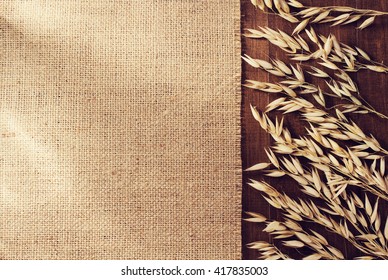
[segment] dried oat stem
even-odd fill
[[[276,119],[274,124],[265,113],[261,114],[252,106],[252,112],[255,118],[266,131],[272,136],[276,143],[272,150],[266,151],[271,163],[255,165],[250,170],[261,170],[273,165],[278,170],[266,170],[266,176],[274,177],[291,176],[301,187],[302,191],[314,198],[318,198],[324,201],[328,208],[316,207],[313,201],[306,201],[299,199],[299,203],[284,194],[280,194],[276,189],[264,182],[251,181],[251,185],[266,194],[265,199],[274,207],[285,211],[285,217],[298,221],[307,220],[317,223],[344,237],[364,254],[363,259],[379,258],[388,259],[387,241],[388,237],[388,220],[383,234],[381,227],[381,220],[378,210],[378,200],[373,209],[366,195],[364,204],[354,192],[348,193],[347,189],[348,185],[361,186],[372,193],[387,199],[386,195],[382,194],[378,184],[382,184],[386,191],[388,183],[387,177],[380,182],[385,172],[385,157],[378,157],[381,162],[379,175],[376,170],[376,166],[371,168],[373,172],[372,179],[364,173],[360,173],[371,180],[377,179],[376,186],[372,187],[371,182],[362,182],[364,177],[356,175],[361,172],[368,172],[358,156],[371,158],[370,154],[365,152],[361,154],[359,150],[368,149],[380,150],[377,143],[362,133],[359,140],[366,140],[365,147],[347,151],[339,146],[333,139],[319,133],[319,129],[327,129],[338,130],[336,137],[346,136],[345,140],[351,140],[360,128],[339,113],[345,134],[339,133],[341,127],[333,123],[334,117],[330,117],[327,113],[313,108],[312,104],[305,100],[298,98],[288,101],[284,98],[279,98],[267,106],[271,110],[290,110],[301,111],[308,120],[319,123],[321,127],[315,128],[312,125],[309,131],[311,138],[303,137],[296,139],[292,138],[290,132],[282,126],[285,121]],[[299,155],[311,160],[312,170],[303,167],[298,159]],[[314,250],[314,247],[294,241],[289,242],[285,241],[284,246],[306,246]],[[324,252],[320,251],[312,255],[311,258],[329,258]],[[324,172],[327,182],[323,182],[318,174],[318,170]],[[329,216],[325,215],[321,211],[341,218],[339,223]],[[326,154],[319,145],[332,152]],[[351,229],[357,231],[357,236],[347,227],[351,224]],[[282,231],[279,236],[290,237]],[[322,122],[325,118],[329,119],[328,123]],[[348,207],[343,206],[344,201],[348,203]],[[372,157],[375,165],[377,157]],[[352,178],[346,179],[344,175]],[[289,157],[283,156],[290,153]],[[343,163],[339,163],[342,158]],[[335,159],[339,156],[340,160]]]
[[[361,155],[370,159],[370,155],[359,154],[357,150],[344,149],[329,135],[320,134],[317,129],[311,126],[310,137],[292,138],[289,131],[281,126],[284,121],[273,123],[265,113],[261,114],[252,107],[252,111],[255,115],[262,128],[266,130],[272,137],[275,141],[274,150],[280,154],[288,154],[295,157],[301,157],[309,160],[312,166],[324,172],[335,172],[344,177],[340,183],[359,187],[376,195],[388,201],[388,177],[384,178],[380,173],[376,172],[371,173],[369,169],[365,167],[365,162],[357,155]],[[321,116],[318,117],[305,115],[312,122],[319,119],[321,127],[330,127],[333,131],[338,126],[328,122],[329,126],[321,122],[325,119]],[[288,103],[284,101],[281,106],[288,106],[290,105],[301,107],[298,103],[296,105],[292,102]]]
[[[376,212],[374,215],[371,206],[365,208],[361,200],[355,193],[348,195],[346,191],[348,183],[341,177],[330,172],[325,172],[326,182],[322,180],[317,169],[313,168],[311,172],[302,166],[299,160],[292,156],[289,161],[286,157],[278,157],[277,160],[283,164],[278,166],[278,171],[283,172],[295,180],[300,186],[302,191],[312,197],[322,199],[329,208],[319,207],[318,208],[334,216],[342,217],[346,220],[344,225],[347,226],[346,222],[352,225],[358,232],[358,236],[376,236],[376,239],[379,238],[380,245],[386,251],[387,241],[381,232],[380,227],[380,216],[377,212],[378,206],[378,201],[374,208]],[[358,208],[367,214],[368,225],[361,212],[355,209]],[[280,172],[268,170],[268,177]],[[347,201],[348,208],[343,205],[343,201]],[[364,199],[370,204],[367,195]]]
[[[349,72],[356,72],[363,69],[384,73],[388,73],[388,67],[383,64],[372,60],[370,56],[363,50],[357,47],[352,47],[346,44],[339,42],[337,38],[332,34],[327,37],[321,34],[317,34],[315,30],[311,27],[310,29],[304,29],[305,37],[309,39],[309,43],[299,34],[294,34],[290,35],[280,30],[276,31],[268,27],[259,27],[260,30],[252,29],[247,29],[248,33],[243,34],[246,37],[256,39],[266,39],[271,43],[277,46],[287,53],[294,60],[298,61],[321,60],[320,64],[326,68],[334,70],[339,70],[340,68],[335,64],[339,64],[344,67],[343,70]],[[310,47],[311,42],[315,46],[315,50]]]
[[[299,23],[298,27],[303,28],[309,23],[318,24],[329,23],[333,26],[350,24],[356,22],[363,21],[358,27],[358,29],[363,29],[374,23],[376,17],[387,15],[387,12],[365,9],[361,9],[345,6],[334,6],[318,7],[304,6],[301,2],[294,0],[251,0],[253,5],[263,11],[270,11],[278,15],[288,21],[294,23]]]
[[[281,252],[281,250],[273,244],[268,243],[268,242],[261,241],[258,241],[247,244],[248,248],[258,250],[261,254],[261,255],[260,259],[271,260],[280,260],[278,259],[287,260],[291,260],[291,258],[285,254]]]
[[[344,259],[343,254],[336,248],[330,246],[326,239],[321,235],[314,231],[308,232],[304,230],[298,222],[291,219],[285,219],[285,222],[278,221],[274,220],[270,221],[266,221],[267,227],[263,230],[273,236],[277,240],[281,240],[293,238],[294,239],[283,241],[283,245],[287,247],[294,248],[298,248],[307,247],[314,251],[315,253],[308,256],[303,259],[313,259],[324,259],[331,260]],[[257,250],[262,248],[261,242],[258,242]],[[267,259],[265,255],[262,259]]]
[[[305,71],[303,71],[299,64],[295,67],[287,64],[279,60],[268,61],[259,59],[254,59],[247,55],[242,58],[252,67],[264,70],[272,75],[286,79],[286,80],[276,84],[251,80],[247,80],[244,86],[269,93],[282,93],[291,97],[295,97],[306,94],[311,94],[318,103],[327,109],[324,95],[345,100],[353,104],[353,105],[340,104],[335,106],[344,108],[343,113],[356,113],[363,114],[372,113],[378,115],[379,117],[388,119],[388,117],[381,113],[376,111],[372,106],[361,97],[357,86],[345,71],[338,69],[336,76],[342,80],[337,81],[325,72],[315,67],[311,67],[312,72],[307,71],[310,75],[321,78],[328,79],[326,82],[332,93],[322,90],[320,87],[306,81],[305,76]]]
[[[338,222],[328,215],[323,213],[312,200],[304,200],[299,198],[299,203],[285,194],[279,192],[266,182],[251,181],[250,185],[257,190],[263,193],[263,196],[270,205],[285,212],[283,215],[286,219],[290,219],[297,222],[304,221],[310,221],[318,224],[341,236],[350,242],[354,246],[362,252],[372,257],[383,259],[388,259],[388,252],[386,242],[387,236],[382,236],[380,241],[378,236],[375,237],[374,234],[365,233],[359,226],[357,230],[362,234],[355,235],[350,231],[345,218],[340,218]],[[269,223],[264,231],[268,232],[272,232],[276,230],[284,230],[280,225]],[[369,226],[361,212],[356,212],[357,216],[353,217],[356,219],[365,220],[367,228]],[[343,258],[343,253],[335,251],[338,259]],[[352,213],[352,210],[348,210],[346,214]],[[291,237],[286,235],[284,238]],[[380,242],[385,244],[381,246]]]

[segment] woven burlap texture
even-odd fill
[[[240,205],[241,172],[240,153],[240,4],[238,0],[126,0],[81,0],[77,1],[49,0],[7,1],[0,2],[0,90],[0,176],[1,192],[0,259],[239,259],[241,254]]]

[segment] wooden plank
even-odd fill
[[[268,147],[271,143],[269,138],[258,125],[251,115],[248,105],[253,104],[262,110],[274,96],[256,92],[250,89],[243,88],[242,128],[243,136],[242,145],[243,167],[246,168],[256,163],[268,161],[264,152],[264,147]],[[388,61],[388,44],[386,44],[388,35],[388,16],[382,18],[378,18],[373,26],[361,31],[355,29],[355,25],[340,27],[330,27],[326,25],[315,27],[317,31],[327,36],[332,33],[343,43],[359,46],[370,53],[373,58],[379,62]],[[363,97],[382,113],[388,114],[388,80],[386,74],[375,73],[370,71],[363,71],[353,76],[359,85]],[[269,15],[256,10],[248,0],[242,0],[242,28],[257,28],[257,26],[269,26],[273,28],[291,32],[295,26],[274,15]],[[278,213],[272,208],[260,197],[259,193],[247,185],[250,178],[260,179],[259,174],[249,174],[245,173],[243,177],[244,182],[243,189],[243,211],[259,212],[272,218],[280,218]],[[382,143],[383,147],[388,147],[388,121],[371,115],[365,116],[351,116],[365,132],[371,133]],[[243,39],[243,52],[253,57],[265,59],[272,57],[284,60],[288,59],[284,52],[264,41],[248,39]],[[303,3],[311,6],[318,5],[331,5],[350,6],[360,8],[388,11],[388,1],[381,0],[377,1],[359,0],[328,0],[323,2],[315,0],[304,0]],[[242,227],[243,237],[243,244],[259,240],[269,241],[268,235],[261,232],[264,227],[256,224],[244,222]],[[325,232],[325,236],[329,236],[330,243],[342,250],[347,258],[352,259],[360,254],[352,246],[336,235]],[[270,81],[274,79],[263,72],[252,69],[243,63],[243,79],[257,79],[263,81]],[[295,185],[288,181],[281,181],[280,189],[285,190],[293,197],[298,196]],[[298,120],[289,120],[285,123],[291,127],[294,134],[304,129]],[[243,259],[256,259],[260,255],[255,251],[243,247]],[[383,203],[382,212],[388,211],[387,205]],[[311,229],[322,231],[318,226],[312,225]]]
[[[269,98],[265,95],[259,95],[252,90],[243,87],[242,122],[242,160],[244,169],[252,165],[257,161],[263,161],[267,158],[262,147],[269,146],[269,137],[258,125],[251,115],[250,104],[254,105],[261,108],[268,104]],[[242,32],[246,28],[255,28],[268,25],[268,19],[266,15],[257,13],[249,0],[242,0]],[[248,174],[243,173],[243,211],[258,211],[267,214],[268,209],[262,202],[252,188],[246,186],[249,179]],[[269,53],[269,44],[263,40],[252,40],[242,37],[242,50],[243,54],[247,53],[253,57],[257,57],[264,53]],[[254,240],[263,238],[261,234],[254,225],[250,224],[244,223],[242,230],[242,243],[246,244]],[[250,79],[256,79],[264,81],[268,81],[268,74],[257,71],[243,63],[243,80]],[[253,259],[257,258],[257,253],[252,250],[248,250],[244,245],[243,250],[243,258],[248,259]]]

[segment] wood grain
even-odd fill
[[[264,108],[273,97],[267,94],[254,91],[243,87],[242,124],[242,153],[244,169],[256,163],[268,161],[263,149],[271,143],[268,135],[262,130],[252,116],[249,107],[251,103],[260,109]],[[354,25],[339,27],[331,27],[327,25],[317,26],[315,30],[327,36],[332,32],[343,43],[358,46],[368,52],[378,62],[388,62],[388,17],[382,17],[377,19],[374,25],[362,31],[356,30]],[[388,115],[388,82],[387,75],[368,71],[363,71],[353,75],[360,88],[362,96],[380,112]],[[267,26],[289,32],[296,26],[274,15],[266,14],[255,9],[249,0],[242,0],[241,6],[242,12],[242,31],[246,28],[256,28],[260,26]],[[262,199],[258,192],[247,185],[248,179],[260,179],[260,174],[245,173],[243,177],[243,211],[259,212],[272,218],[280,218],[279,214]],[[242,52],[256,58],[266,59],[272,57],[287,61],[286,55],[278,48],[270,45],[264,40],[255,40],[242,38]],[[383,147],[388,147],[388,121],[371,115],[365,116],[356,116],[352,115],[352,119],[366,132],[371,133],[379,140]],[[246,222],[242,223],[243,259],[256,259],[260,256],[256,251],[247,249],[245,245],[250,242],[260,240],[270,240],[267,234],[262,232],[263,226]],[[304,4],[314,6],[331,5],[350,6],[360,8],[388,11],[388,1],[382,0],[377,1],[361,0],[329,0],[325,1],[305,0]],[[359,256],[359,252],[339,236],[332,234],[317,226],[309,224],[310,228],[324,233],[332,245],[336,246],[344,252],[347,260]],[[273,79],[261,71],[255,70],[243,63],[243,79],[254,79],[264,81],[271,81]],[[292,182],[283,180],[276,186],[280,189],[286,191],[290,196],[295,197],[299,195],[296,187]],[[287,126],[292,128],[292,133],[298,133],[303,128],[298,120],[286,121]],[[382,213],[386,213],[388,206],[383,204],[381,209]]]

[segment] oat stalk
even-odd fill
[[[347,240],[358,249],[365,254],[381,259],[388,259],[387,240],[388,236],[384,236],[380,231],[380,237],[374,234],[365,233],[361,227],[357,229],[361,234],[354,235],[351,231],[349,226],[344,218],[340,218],[339,222],[321,211],[312,200],[307,200],[299,199],[299,202],[282,193],[278,192],[274,187],[265,182],[260,182],[252,180],[250,185],[257,190],[263,193],[263,196],[270,205],[283,211],[283,216],[287,219],[298,222],[305,221],[310,221],[318,224],[328,229],[334,233],[339,235]],[[278,222],[268,224],[264,231],[267,232],[274,232],[279,230],[283,230],[287,227]],[[353,209],[346,214],[353,215],[356,223],[360,220],[365,221],[366,227],[375,227],[375,225],[370,225],[362,214],[356,210],[354,215]],[[338,250],[332,250],[331,250],[338,259],[344,259],[343,254]],[[280,238],[289,238],[295,234],[280,232],[280,234],[286,234]],[[371,215],[376,216],[377,211],[373,209]],[[305,245],[300,244],[300,248]],[[308,243],[305,239],[304,243]]]
[[[327,37],[321,34],[317,34],[313,28],[305,29],[304,32],[306,35],[304,39],[300,34],[289,35],[281,30],[277,31],[267,27],[259,27],[260,30],[252,29],[247,29],[248,33],[243,34],[246,37],[256,39],[266,39],[272,44],[277,46],[287,53],[292,60],[301,61],[319,60],[321,65],[328,69],[335,70],[343,69],[343,71],[352,72],[356,72],[363,69],[383,73],[388,73],[388,67],[371,59],[367,52],[357,47],[352,47],[346,44],[339,42],[337,38],[332,34]],[[311,43],[315,47],[311,48]]]
[[[252,80],[247,80],[244,86],[269,93],[281,93],[294,98],[301,95],[311,94],[318,104],[326,108],[326,102],[324,96],[328,96],[337,98],[348,101],[352,105],[340,104],[335,106],[344,108],[343,113],[354,113],[363,114],[372,113],[378,115],[379,117],[388,119],[388,117],[381,113],[376,111],[372,106],[361,97],[357,86],[345,71],[338,69],[337,77],[341,80],[337,81],[324,71],[312,66],[310,67],[311,71],[304,71],[299,64],[295,66],[287,64],[279,60],[272,60],[271,62],[259,59],[254,59],[247,55],[242,57],[248,64],[255,68],[264,70],[272,75],[286,79],[278,83],[271,83]],[[318,86],[306,81],[306,72],[312,76],[324,78],[327,85],[331,92],[324,91]]]
[[[309,24],[322,24],[327,23],[332,25],[330,26],[345,25],[362,21],[362,23],[356,28],[363,29],[373,24],[376,18],[382,16],[387,15],[388,13],[380,11],[364,9],[358,9],[346,6],[336,6],[316,7],[304,6],[301,2],[294,0],[251,0],[253,5],[262,11],[274,13],[292,23],[299,23],[295,30],[301,30]]]
[[[380,172],[367,168],[366,160],[372,160],[379,159],[384,162],[384,157],[366,152],[360,154],[359,150],[352,150],[349,148],[342,148],[335,139],[338,135],[331,136],[338,130],[340,137],[345,136],[347,140],[363,140],[359,136],[355,134],[354,127],[346,124],[347,129],[352,129],[353,132],[347,131],[343,134],[341,134],[340,126],[330,121],[324,122],[325,118],[330,118],[326,115],[317,115],[312,111],[310,106],[306,108],[307,101],[299,99],[298,103],[291,101],[284,101],[278,105],[279,110],[292,109],[306,111],[308,112],[303,114],[310,123],[318,122],[320,128],[332,131],[330,134],[321,134],[320,131],[313,126],[308,131],[310,135],[297,138],[292,138],[288,129],[282,127],[283,121],[274,123],[270,119],[265,112],[261,114],[252,106],[252,112],[262,128],[268,132],[275,141],[274,150],[279,154],[285,154],[297,157],[304,158],[309,161],[311,166],[325,172],[330,172],[341,175],[343,180],[338,183],[358,187],[382,198],[388,201],[388,176],[385,176],[385,169]],[[365,144],[375,148],[380,147],[373,140],[367,139]],[[386,152],[385,150],[377,148],[379,152]],[[284,176],[284,171],[281,175]]]

